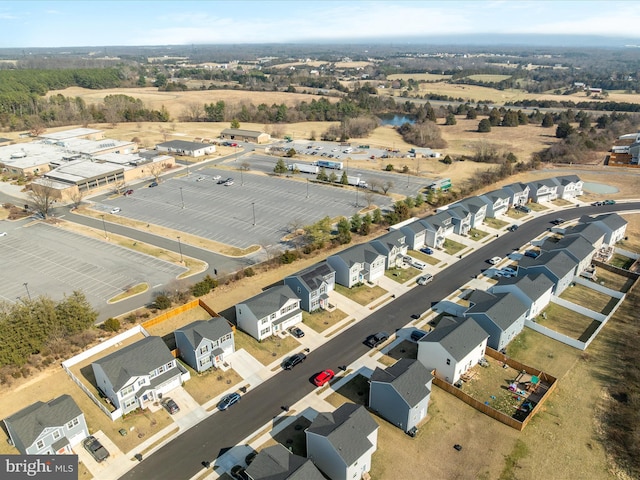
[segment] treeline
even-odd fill
[[[575,102],[571,101],[541,100],[522,100],[524,101],[508,102],[504,105],[511,106],[545,108],[570,108],[586,110],[620,112],[627,112],[631,113],[640,112],[640,104],[624,102],[618,102],[599,100]]]
[[[41,364],[45,366],[58,359],[67,357],[73,350],[86,346],[87,338],[82,334],[95,324],[98,315],[81,292],[75,291],[58,302],[44,296],[32,299],[23,297],[17,303],[4,302],[0,303],[0,367],[10,367],[19,368],[31,361],[33,365]],[[27,376],[26,372],[13,371],[13,375]],[[32,359],[36,355],[40,359]]]
[[[80,69],[58,70],[0,70],[0,113],[5,113],[26,115],[37,113],[37,100],[51,90],[62,89],[74,86],[95,89],[115,88],[121,85],[121,77],[118,69],[112,68],[104,69]]]

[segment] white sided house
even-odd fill
[[[261,293],[245,301],[235,305],[236,319],[238,327],[259,341],[286,330],[302,321],[302,311],[300,307],[300,300],[288,285],[280,285],[268,289]]]
[[[177,387],[190,378],[188,371],[178,363],[167,346],[161,338],[156,336],[149,336],[137,342],[127,346],[91,364],[97,387],[123,415],[139,408],[143,409],[160,399],[163,395]]]
[[[499,278],[498,283],[489,288],[489,292],[494,294],[503,293],[510,293],[518,297],[528,307],[527,320],[531,320],[538,316],[551,301],[554,284],[547,276],[541,273],[508,278],[503,277]]]
[[[181,140],[173,140],[158,144],[155,146],[157,151],[171,154],[195,157],[199,157],[215,153],[216,149],[215,145],[198,142],[194,142]]]
[[[364,244],[356,245],[341,252],[327,258],[327,262],[335,271],[335,282],[349,288],[361,283],[368,282],[372,282],[384,275],[386,259],[386,257],[369,244]]]
[[[443,317],[435,329],[422,337],[418,342],[418,360],[430,371],[435,371],[435,376],[449,383],[454,384],[459,380],[461,375],[477,364],[484,356],[489,335],[473,318]]]

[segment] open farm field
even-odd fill
[[[203,90],[180,92],[163,92],[154,87],[122,88],[98,90],[92,90],[79,87],[71,87],[63,90],[56,90],[48,92],[47,97],[60,94],[69,97],[80,97],[88,104],[101,103],[106,96],[120,94],[139,99],[149,108],[158,110],[163,106],[167,109],[174,120],[180,117],[187,106],[194,103],[204,105],[222,100],[229,105],[240,105],[244,103],[257,105],[264,103],[269,105],[285,103],[289,107],[303,101],[310,102],[321,97],[314,95],[280,92],[256,92],[241,90]],[[329,97],[329,101],[337,101],[338,99]]]
[[[451,79],[451,75],[445,75],[426,73],[410,73],[408,74],[396,74],[388,75],[387,78],[389,80],[406,80],[413,79],[417,81],[429,81],[427,82],[435,81],[439,81]]]
[[[491,82],[499,82],[511,78],[511,75],[489,74],[479,74],[475,75],[470,75],[465,78],[476,81]]]

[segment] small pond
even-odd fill
[[[583,182],[583,189],[585,192],[601,194],[610,194],[617,193],[620,191],[617,187],[599,183],[587,182]]]
[[[395,127],[400,126],[406,123],[414,124],[416,121],[415,117],[410,115],[398,114],[387,114],[385,115],[381,115],[379,116],[382,126],[390,125]]]

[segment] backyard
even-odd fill
[[[577,283],[571,287],[564,290],[560,296],[561,299],[566,300],[598,313],[606,315],[610,313],[615,305],[619,302],[619,299],[611,297],[605,294]]]
[[[541,325],[574,339],[577,339],[584,342],[592,335],[593,331],[600,323],[595,321],[591,318],[577,312],[554,303],[549,303],[542,313],[536,317],[535,321]]]

